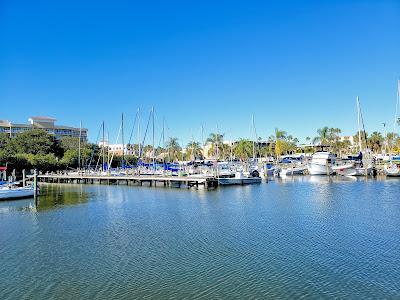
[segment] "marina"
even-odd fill
[[[138,299],[186,300],[308,299],[400,299],[400,34],[400,1],[156,1],[50,1],[4,0],[0,5],[1,30],[0,39],[0,300],[30,299],[35,300],[125,300]]]
[[[340,176],[290,176],[270,180],[268,184],[262,184],[213,189],[171,189],[162,187],[113,185],[42,184],[40,205],[35,207],[33,198],[15,201],[0,201],[0,254],[2,258],[0,274],[9,274],[0,281],[0,298],[5,300],[26,298],[35,299],[52,298],[86,299],[139,298],[230,298],[273,297],[290,299],[303,297],[314,299],[323,297],[342,298],[400,298],[399,274],[400,254],[398,179],[351,178]]]

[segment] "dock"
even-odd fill
[[[141,186],[145,184],[149,186],[179,187],[184,186],[188,188],[203,186],[206,188],[213,188],[218,186],[218,180],[213,177],[200,177],[178,176],[168,176],[146,175],[121,175],[117,176],[109,175],[68,174],[39,174],[37,177],[38,182],[49,183],[63,183],[86,184],[106,184],[110,185],[112,184],[137,185]]]

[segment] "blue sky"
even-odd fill
[[[206,133],[219,129],[228,139],[251,136],[251,115],[254,114],[258,135],[264,137],[271,135],[276,126],[302,139],[315,136],[316,129],[325,125],[342,128],[343,134],[354,134],[357,129],[355,101],[356,95],[360,96],[367,131],[382,130],[382,122],[394,123],[397,82],[400,76],[400,1],[394,1],[124,1],[35,1],[1,0],[0,6],[0,118],[24,123],[32,115],[56,116],[58,123],[78,126],[80,119],[89,130],[90,140],[95,140],[101,121],[106,120],[112,141],[116,137],[121,111],[125,112],[127,122],[126,137],[138,107],[143,111],[142,120],[147,119],[151,106],[155,106],[157,127],[165,116],[169,135],[178,137],[181,143],[186,143],[192,137],[200,141],[200,128],[203,124]]]

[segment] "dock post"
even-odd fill
[[[34,173],[33,183],[34,187],[34,196],[35,204],[37,207],[38,203],[38,184],[37,175],[37,171],[35,168]]]
[[[12,174],[12,181],[15,182],[16,180],[16,171],[17,170],[13,169]]]
[[[27,186],[26,185],[26,173],[25,169],[22,170],[23,180],[23,187]]]

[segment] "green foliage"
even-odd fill
[[[14,138],[10,140],[6,147],[6,151],[12,154],[19,153],[39,155],[44,155],[52,153],[57,157],[62,157],[63,153],[63,150],[60,145],[59,141],[56,140],[55,137],[49,134],[45,131],[40,129],[33,129],[19,134]]]
[[[168,161],[176,161],[182,159],[182,155],[181,152],[182,148],[180,146],[178,142],[178,138],[172,137],[167,141],[166,145],[168,154]]]
[[[235,145],[234,150],[235,157],[239,158],[242,162],[243,161],[247,160],[252,157],[253,153],[253,142],[249,140],[245,139],[240,139],[238,143]]]
[[[0,150],[4,150],[7,146],[11,139],[10,138],[8,134],[4,133],[0,133]]]
[[[43,172],[50,171],[55,171],[59,169],[59,164],[58,160],[54,154],[52,153],[48,153],[50,154],[42,155],[38,155],[28,154],[28,160],[32,167],[32,168],[43,171]]]
[[[77,137],[62,137],[60,140],[60,147],[65,151],[70,150],[74,150],[79,148],[79,138]],[[81,142],[81,147],[85,147],[86,146],[86,142]]]
[[[186,159],[189,160],[202,159],[203,155],[202,152],[202,148],[199,142],[193,142],[195,141],[188,143],[187,147],[186,148]]]

